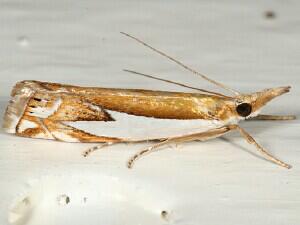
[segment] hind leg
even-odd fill
[[[83,152],[83,156],[86,157],[91,154],[91,153],[101,149],[115,144],[119,143],[121,142],[108,142],[104,143],[100,145],[96,145],[88,149]]]
[[[147,154],[157,151],[158,148],[166,145],[175,143],[176,144],[197,140],[205,141],[205,140],[218,137],[228,132],[232,129],[234,129],[233,126],[225,126],[223,127],[209,130],[209,131],[198,133],[169,138],[158,143],[154,145],[142,150],[136,154],[131,157],[128,161],[127,166],[128,168],[132,168],[133,165],[138,159]]]

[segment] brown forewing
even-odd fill
[[[170,119],[211,119],[224,120],[229,118],[233,114],[235,114],[234,106],[232,99],[224,97],[194,93],[171,92],[133,89],[116,89],[92,87],[81,87],[69,85],[65,85],[54,83],[38,82],[43,88],[53,91],[59,92],[63,91],[68,93],[80,96],[87,101],[102,107],[102,108],[135,115],[141,116]]]

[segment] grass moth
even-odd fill
[[[85,87],[37,81],[22,81],[17,83],[12,91],[11,98],[4,117],[3,127],[6,132],[25,137],[48,139],[69,142],[101,142],[105,144],[96,146],[86,151],[85,155],[96,150],[112,144],[155,140],[157,143],[137,153],[129,160],[127,165],[130,169],[134,162],[142,156],[156,150],[161,146],[173,143],[182,143],[195,140],[205,140],[218,137],[234,130],[238,131],[247,142],[253,145],[266,159],[286,168],[292,167],[272,155],[254,140],[252,136],[239,126],[240,121],[252,118],[262,120],[286,120],[295,119],[294,116],[261,115],[260,111],[268,102],[290,90],[290,86],[272,88],[248,94],[242,94],[194,70],[163,52],[154,48],[137,38],[122,32],[126,36],[135,40],[154,51],[204,79],[232,93],[232,96],[192,87],[172,81],[166,80],[149,75],[129,70],[125,71],[160,80],[189,88],[199,91],[195,93],[172,92],[152,90]]]

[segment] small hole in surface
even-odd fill
[[[58,204],[64,206],[62,205],[66,205],[70,203],[70,197],[64,194],[59,196],[58,195],[57,200]]]
[[[21,36],[17,38],[17,43],[22,47],[28,47],[30,43],[29,39],[27,39],[29,38],[25,36]]]
[[[265,11],[264,15],[266,19],[274,19],[276,17],[276,13],[274,11],[268,10],[269,11]]]
[[[161,217],[166,220],[168,219],[168,212],[166,210],[162,210],[161,213]]]
[[[23,203],[26,205],[29,205],[30,203],[30,199],[27,197],[23,199],[22,202]]]

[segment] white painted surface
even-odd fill
[[[293,88],[290,94],[280,97],[269,105],[264,112],[299,115],[300,54],[299,1],[205,1],[129,1],[70,1],[66,0],[40,1],[10,1],[0,1],[0,61],[1,77],[0,100],[2,114],[8,101],[11,87],[18,81],[24,79],[34,79],[85,85],[112,87],[145,88],[184,91],[185,89],[120,72],[124,68],[133,69],[205,88],[212,86],[120,35],[118,31],[126,31],[140,37],[216,79],[244,92],[291,84]],[[202,143],[196,142],[154,153],[140,160],[131,171],[125,168],[127,158],[149,144],[127,145],[117,145],[96,153],[88,158],[83,158],[81,152],[92,145],[20,138],[0,132],[0,224],[8,224],[8,219],[15,224],[119,224],[203,224],[214,225],[251,224],[276,225],[300,223],[300,183],[299,120],[284,122],[249,122],[241,124],[264,146],[277,156],[294,166],[290,171],[269,163],[251,152],[257,152],[235,133],[227,135],[225,139],[217,139]],[[263,17],[264,10],[275,10],[277,18],[268,20]],[[70,202],[64,205],[59,198],[65,195],[69,197]],[[168,213],[167,220],[163,219],[160,214],[165,209]]]

